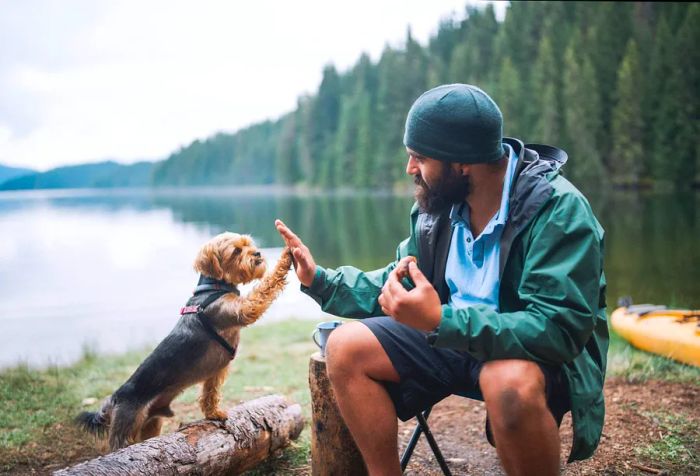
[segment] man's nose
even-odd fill
[[[416,175],[419,171],[416,160],[412,157],[409,157],[408,160],[406,167],[406,173],[410,175]]]

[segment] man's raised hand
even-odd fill
[[[291,251],[294,258],[294,268],[299,280],[304,286],[309,287],[313,281],[316,270],[316,264],[308,248],[303,243],[296,234],[293,233],[279,218],[275,223],[276,228]]]

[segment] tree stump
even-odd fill
[[[286,446],[301,433],[304,425],[300,404],[290,405],[285,398],[279,395],[271,395],[246,402],[231,409],[226,422],[199,421],[181,427],[177,432],[149,439],[141,443],[135,444],[112,453],[56,472],[57,475],[147,475],[172,474],[185,475],[189,474],[204,475],[238,474],[254,467],[266,459],[275,451]]]
[[[311,395],[312,411],[311,456],[312,462],[311,467],[313,476],[362,476],[367,475],[367,470],[361,455],[340,414],[337,404],[326,370],[326,360],[317,352],[311,356],[309,367],[309,382]]]

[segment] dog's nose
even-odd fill
[[[261,253],[260,252],[257,252],[253,253],[253,256],[258,257],[262,256],[261,255]]]

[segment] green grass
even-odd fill
[[[77,458],[96,456],[95,442],[73,428],[72,419],[79,411],[96,409],[103,398],[110,394],[129,377],[149,351],[145,350],[114,356],[100,356],[86,346],[82,359],[70,367],[53,367],[39,371],[22,366],[0,372],[0,472],[21,469],[33,469],[54,463],[54,469]],[[243,330],[239,355],[234,362],[223,390],[226,408],[268,394],[282,394],[302,405],[304,417],[310,421],[310,397],[308,389],[308,357],[317,350],[310,337],[315,321],[286,321],[278,323],[254,326]],[[635,381],[654,379],[668,380],[698,385],[700,381],[700,369],[681,364],[634,349],[613,333],[608,358],[608,375]],[[304,473],[307,469],[310,450],[310,436],[307,425],[300,438],[280,455],[250,473],[256,475]],[[657,454],[669,459],[685,457],[688,446],[681,433],[669,429],[661,441],[640,450],[651,457]],[[203,418],[195,403],[200,389],[192,386],[173,403],[178,419],[186,421]],[[177,425],[173,420],[163,431],[174,431]],[[89,398],[97,399],[95,403],[83,406],[83,401]]]
[[[149,351],[145,350],[114,356],[99,356],[86,347],[80,361],[69,367],[62,368],[54,367],[38,371],[23,365],[0,372],[0,472],[12,470],[24,465],[32,468],[57,461],[68,461],[75,457],[96,455],[94,440],[73,429],[72,420],[80,411],[97,409],[103,398],[109,395],[130,376]],[[239,355],[233,363],[223,391],[225,406],[232,407],[240,402],[269,394],[282,394],[300,404],[305,418],[310,420],[310,398],[308,390],[308,364],[310,355],[317,350],[309,337],[316,323],[309,321],[287,321],[279,323],[255,326],[243,330]],[[307,427],[299,439],[278,458],[260,468],[256,474],[284,474],[287,469],[305,466],[310,449],[309,431]],[[180,419],[201,419],[202,415],[195,403],[200,388],[193,386],[176,399],[174,406]],[[95,403],[85,406],[82,401],[91,398],[98,399]],[[175,424],[171,423],[164,431],[174,430]]]
[[[623,378],[630,382],[641,382],[651,379],[660,379],[674,382],[700,384],[700,368],[680,363],[660,356],[635,349],[611,330],[610,337],[610,345],[608,356],[607,375]]]
[[[700,457],[697,453],[700,431],[684,414],[664,414],[657,412],[642,412],[644,416],[653,420],[655,424],[659,429],[661,436],[659,440],[649,445],[636,449],[636,453],[640,456],[645,457],[652,461],[671,463],[684,468],[690,474],[700,474]]]

